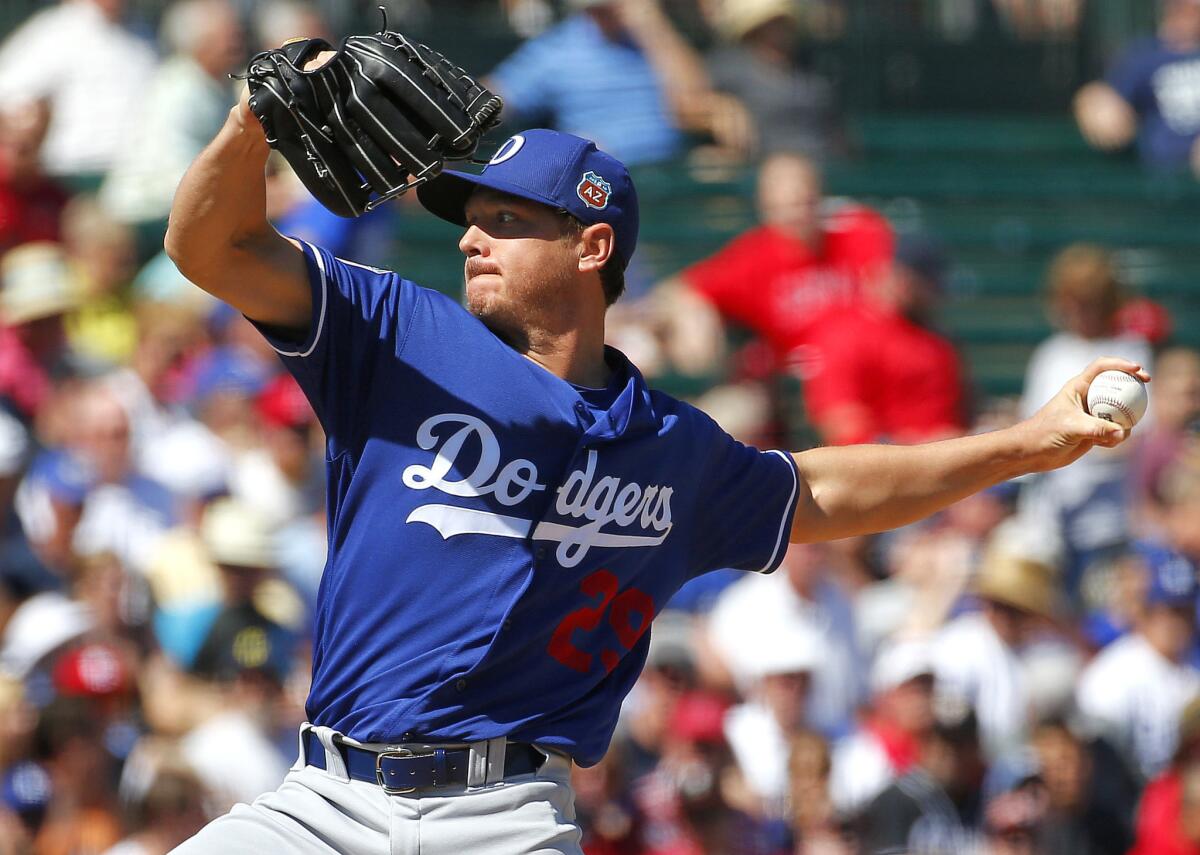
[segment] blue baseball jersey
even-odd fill
[[[585,766],[597,762],[607,749],[621,703],[644,665],[654,615],[687,579],[719,567],[772,571],[783,557],[798,493],[798,475],[789,454],[752,449],[733,440],[699,410],[648,388],[637,370],[618,351],[607,351],[612,378],[606,389],[583,389],[560,379],[508,347],[457,302],[389,272],[363,267],[305,244],[314,311],[307,340],[293,343],[264,331],[311,401],[327,434],[329,553],[316,609],[312,685],[306,710],[310,720],[366,742],[411,739],[470,741],[502,736],[559,747]]]

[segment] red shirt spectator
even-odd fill
[[[69,197],[64,189],[43,174],[39,162],[39,153],[46,128],[46,111],[40,106],[28,105],[22,108],[9,110],[0,115],[0,254],[18,245],[38,241],[58,241],[60,231],[59,220]]]
[[[686,269],[681,276],[695,291],[711,302],[725,319],[743,325],[767,341],[779,365],[802,361],[819,317],[831,308],[841,308],[858,302],[863,283],[874,277],[892,256],[894,235],[884,217],[861,205],[845,205],[822,217],[821,177],[807,160],[795,155],[777,155],[766,162],[760,172],[758,200],[763,225],[742,234],[715,255]]]
[[[1185,836],[1181,821],[1183,784],[1180,772],[1175,768],[1148,784],[1143,794],[1136,822],[1136,842],[1128,855],[1200,855],[1200,846]]]
[[[814,364],[804,390],[809,416],[829,443],[844,444],[883,440],[901,443],[919,442],[959,434],[964,427],[964,405],[959,358],[951,342],[921,323],[937,288],[934,270],[921,271],[917,266],[926,263],[913,258],[899,260],[891,274],[884,279],[873,302],[828,313],[813,333]]]

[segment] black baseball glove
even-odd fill
[[[470,159],[484,133],[498,123],[503,102],[444,56],[393,31],[385,29],[377,34],[346,37],[331,60],[321,67],[305,72],[304,64],[332,46],[320,39],[297,40],[254,56],[245,75],[250,91],[249,106],[265,128],[268,143],[283,155],[312,194],[331,212],[353,218],[439,174],[446,160]]]

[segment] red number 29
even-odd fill
[[[554,631],[547,649],[549,654],[559,662],[581,673],[585,673],[591,669],[595,657],[575,646],[572,637],[575,630],[592,631],[596,628],[609,604],[609,622],[622,646],[627,650],[632,648],[651,623],[655,609],[653,599],[643,591],[632,588],[618,594],[619,579],[612,573],[602,569],[591,574],[582,581],[580,589],[585,596],[599,599],[566,615]],[[620,654],[605,648],[599,655],[606,672],[611,672],[620,660]]]

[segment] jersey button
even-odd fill
[[[586,413],[587,408],[583,401],[577,401],[574,407],[576,412],[581,416]]]
[[[456,681],[455,686],[456,690],[461,693],[467,688],[467,682],[465,678],[460,678]]]

